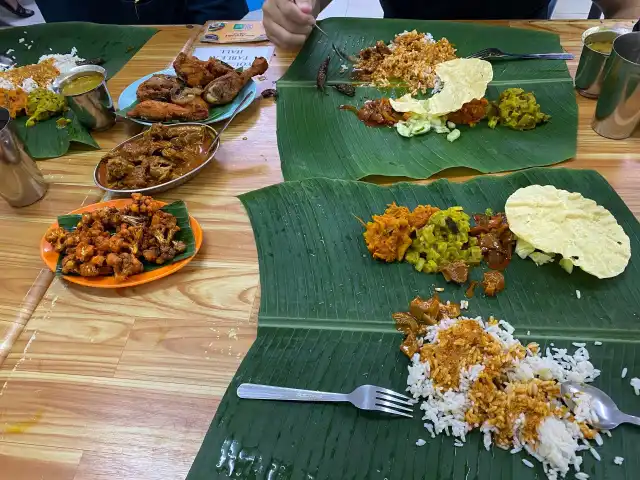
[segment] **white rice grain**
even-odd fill
[[[619,456],[616,456],[613,461],[615,465],[622,465],[624,461],[624,458]]]
[[[630,380],[630,384],[634,390],[636,396],[640,395],[640,379],[635,377]]]
[[[600,341],[594,341],[594,345],[597,346],[601,346],[602,344],[602,342]]]
[[[573,342],[572,345],[576,347],[581,348],[586,346],[586,343],[577,342]]]
[[[583,472],[579,472],[575,474],[575,478],[578,480],[585,480],[589,479],[589,475]]]
[[[624,367],[621,374],[621,378],[625,378],[627,374],[628,370],[627,367]]]
[[[528,467],[530,468],[534,468],[534,467],[533,463],[526,459],[522,459],[522,463]]]
[[[576,295],[578,299],[581,299],[581,294],[580,290],[576,290]]]
[[[601,458],[597,451],[593,448],[590,448],[589,450],[592,455],[597,461],[601,461]]]
[[[419,447],[420,447],[426,444],[426,441],[423,439],[419,439],[416,441],[416,445]]]

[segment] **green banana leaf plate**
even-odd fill
[[[15,59],[18,66],[36,63],[42,55],[69,53],[73,47],[77,48],[79,57],[87,59],[102,58],[109,79],[120,70],[158,30],[154,28],[96,24],[81,22],[64,22],[0,29],[0,44],[6,49],[13,49],[12,55]],[[78,122],[72,112],[66,112],[64,116],[70,119],[71,123],[66,128],[57,128],[56,121],[59,116],[38,123],[32,127],[26,127],[25,123],[28,117],[18,117],[15,121],[16,130],[31,157],[39,159],[57,157],[65,154],[73,143],[83,144],[91,148],[100,148],[85,127]]]
[[[631,239],[632,258],[623,275],[602,281],[577,269],[570,275],[555,263],[538,267],[531,261],[515,258],[506,271],[506,290],[493,299],[479,294],[469,301],[469,316],[495,316],[511,323],[519,339],[571,348],[571,342],[587,342],[593,365],[603,371],[594,384],[610,394],[624,412],[640,414],[640,401],[629,384],[629,378],[640,375],[640,333],[638,311],[640,300],[640,224],[606,181],[597,172],[562,169],[531,169],[501,177],[480,177],[462,184],[439,180],[427,186],[401,183],[387,188],[361,182],[321,179],[288,182],[241,196],[254,228],[260,264],[261,298],[257,339],[242,363],[220,405],[189,474],[188,480],[234,479],[397,480],[417,479],[472,480],[546,478],[539,462],[532,469],[522,464],[523,453],[513,455],[496,447],[485,451],[480,433],[472,431],[463,447],[455,449],[452,438],[441,435],[432,440],[416,412],[412,420],[359,410],[348,404],[312,404],[238,399],[236,389],[243,382],[348,393],[361,384],[373,384],[403,392],[406,386],[408,359],[398,350],[403,336],[395,331],[391,313],[404,310],[415,295],[430,296],[435,287],[444,287],[443,300],[463,300],[465,288],[446,284],[441,276],[418,273],[407,263],[387,264],[372,260],[362,237],[363,227],[356,218],[368,219],[394,201],[412,208],[421,203],[443,207],[461,205],[467,212],[502,211],[509,195],[519,188],[533,184],[549,184],[585,195],[611,211]],[[622,425],[598,449],[603,461],[597,462],[588,452],[584,455],[583,471],[592,478],[635,479],[640,468],[640,429]],[[615,455],[625,457],[622,467],[612,463]],[[621,378],[622,367],[630,369],[626,379]],[[426,439],[426,445],[417,448],[417,439]]]
[[[330,86],[350,81],[349,71],[341,73],[343,61],[332,53],[331,41],[351,56],[380,40],[391,41],[395,34],[414,29],[430,33],[437,39],[445,37],[456,46],[458,56],[464,57],[485,48],[494,47],[516,53],[562,52],[558,36],[547,32],[455,22],[377,19],[333,18],[320,22],[330,40],[314,30],[289,70],[277,83],[277,137],[284,179],[291,180],[318,177],[345,179],[359,179],[372,175],[396,177],[427,178],[443,170],[455,167],[467,167],[484,173],[516,170],[530,167],[550,165],[567,160],[575,155],[577,142],[577,106],[572,82],[565,61],[542,60],[493,61],[494,76],[487,92],[488,100],[495,100],[504,89],[516,87],[533,92],[543,111],[553,116],[551,121],[531,131],[521,132],[502,127],[490,129],[485,121],[473,128],[462,126],[460,138],[454,142],[446,141],[446,136],[433,133],[411,138],[401,137],[394,128],[366,127],[352,112],[339,110],[341,104],[361,106],[366,100],[390,96],[395,98],[407,92],[400,88],[380,90],[369,86],[357,86],[355,98],[346,97]],[[316,77],[319,64],[331,54],[325,95],[316,88]]]

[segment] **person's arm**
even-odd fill
[[[594,3],[601,9],[604,14],[605,18],[614,18],[635,19],[640,18],[640,0],[594,0]]]
[[[263,24],[268,37],[271,41],[282,48],[293,49],[297,48],[302,45],[310,33],[315,22],[315,17],[332,1],[329,0],[277,0],[266,0],[263,6]]]

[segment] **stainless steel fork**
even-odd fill
[[[380,411],[396,415],[412,418],[413,405],[408,397],[388,389],[372,385],[362,385],[349,394],[345,394],[315,391],[245,383],[240,385],[237,390],[238,397],[245,399],[278,400],[285,401],[320,402],[349,402],[358,408],[365,410]]]
[[[468,56],[467,58],[490,59],[545,59],[566,60],[570,60],[574,58],[573,54],[567,53],[552,53],[530,54],[516,54],[508,53],[496,48],[488,48]]]

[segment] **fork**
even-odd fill
[[[466,58],[489,59],[498,59],[502,58],[511,59],[544,59],[567,60],[572,60],[575,55],[568,53],[552,53],[530,54],[516,54],[508,53],[496,48],[488,48],[468,56]]]
[[[359,409],[365,410],[380,411],[413,419],[411,398],[388,389],[372,385],[362,385],[349,394],[334,393],[254,384],[244,383],[239,386],[237,390],[238,397],[245,399],[278,400],[289,401],[316,402],[349,402]]]

